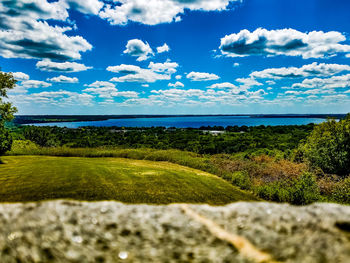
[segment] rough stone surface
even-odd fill
[[[207,227],[184,212],[182,205],[157,206],[143,205],[126,205],[115,202],[81,202],[64,200],[36,203],[0,204],[0,262],[153,262],[251,262],[236,247],[212,233]],[[221,207],[212,207],[205,205],[189,205],[188,207],[197,213],[214,222],[230,233],[244,237],[260,250],[269,254],[277,261],[284,262],[350,262],[350,207],[332,204],[316,204],[304,207],[295,207],[285,204],[259,203],[245,203],[241,202]]]

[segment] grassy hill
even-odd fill
[[[241,200],[257,200],[254,196],[242,191],[214,175],[190,168],[166,162],[158,162],[134,160],[118,158],[51,157],[47,156],[7,156],[2,158],[5,164],[0,165],[0,201],[4,202],[27,201],[32,201],[61,198],[67,198],[81,200],[116,200],[128,203],[146,203],[163,204],[177,202],[195,203],[224,204]]]

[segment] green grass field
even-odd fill
[[[151,203],[156,204],[179,203],[205,203],[217,205],[243,200],[256,200],[255,196],[242,191],[216,176],[202,171],[166,162],[158,162],[117,158],[58,157],[49,156],[6,156],[1,159],[5,163],[0,165],[0,202],[33,201],[62,198],[82,200],[116,200],[128,203]]]

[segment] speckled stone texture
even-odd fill
[[[116,202],[83,202],[62,200],[36,203],[0,204],[0,263],[15,262],[213,262],[253,262],[239,252],[236,247],[212,233],[207,227],[184,212],[182,205],[155,206],[145,205],[126,205]],[[296,207],[284,204],[240,202],[221,207],[212,207],[205,205],[188,205],[190,209],[217,224],[226,231],[246,238],[258,249],[271,255],[278,262],[350,262],[350,207],[332,204],[316,204],[304,207]]]

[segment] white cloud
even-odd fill
[[[217,83],[213,84],[207,88],[214,89],[234,89],[238,88],[237,86],[233,84],[228,82],[223,82],[225,83]]]
[[[165,44],[156,48],[157,49],[157,53],[160,53],[169,52],[170,50],[169,46],[165,43]]]
[[[147,88],[151,85],[148,84],[143,84],[140,86]]]
[[[109,71],[121,74],[126,74],[119,77],[114,77],[109,81],[118,82],[137,82],[152,83],[159,80],[170,80],[172,74],[176,73],[176,69],[179,65],[174,62],[167,61],[163,63],[155,63],[151,62],[148,67],[148,69],[141,68],[137,66],[133,65],[127,65],[123,64],[116,66],[110,66],[106,69]]]
[[[176,73],[178,67],[179,67],[178,63],[174,62],[167,61],[163,63],[156,63],[150,62],[149,66],[148,67],[153,71],[158,73],[162,73],[171,74],[169,75]]]
[[[100,17],[108,20],[113,25],[125,25],[130,21],[137,22],[149,25],[155,25],[163,23],[179,22],[181,19],[180,15],[184,13],[186,9],[190,10],[211,11],[217,11],[226,10],[230,3],[235,2],[241,2],[241,0],[124,0],[117,2],[120,4],[114,6],[107,4],[105,8],[100,13]]]
[[[84,93],[80,93],[63,90],[57,91],[47,91],[38,93],[24,94],[20,94],[12,95],[9,97],[15,104],[34,103],[39,106],[49,105],[54,106],[61,107],[70,106],[83,105],[88,106],[92,105],[93,96],[89,94]]]
[[[177,81],[176,83],[169,83],[168,86],[171,87],[177,88],[178,87],[184,87],[184,84],[181,82]]]
[[[131,39],[133,40],[129,40],[123,53],[127,54],[131,56],[138,57],[137,60],[138,61],[142,61],[146,60],[152,56],[154,55],[154,54],[151,48],[147,42],[145,44],[142,40],[136,39]]]
[[[99,12],[103,6],[104,5],[103,2],[101,2],[97,0],[65,0],[66,3],[73,9],[75,9],[80,12],[85,14],[89,14],[98,15]]]
[[[334,76],[330,78],[318,78],[306,79],[304,80],[300,83],[296,83],[292,85],[292,88],[304,88],[309,89],[318,88],[327,89],[342,88],[346,88],[350,87],[350,74],[345,74],[347,75]]]
[[[176,75],[175,78],[177,80],[181,80],[182,79],[182,75]]]
[[[240,66],[240,64],[236,62],[236,63],[233,64],[234,67],[236,67]]]
[[[95,94],[102,98],[125,97],[130,98],[134,98],[138,97],[138,93],[134,91],[118,91],[118,89],[116,89],[114,84],[106,81],[95,81],[94,83],[84,86],[88,86],[89,88],[84,89],[83,92],[85,92]]]
[[[45,0],[28,0],[24,1],[0,1],[0,56],[7,58],[45,59],[45,58],[64,61],[65,60],[73,60],[82,58],[80,52],[85,52],[93,48],[82,36],[69,36],[65,33],[74,29],[70,26],[66,26],[49,24],[46,20],[55,21],[59,21],[67,24],[68,18],[68,14],[67,10],[68,6],[65,1],[51,2],[50,3]]]
[[[87,84],[83,85],[89,87],[94,88],[108,88],[112,89],[115,88],[115,84],[112,83],[107,81],[96,81],[88,85]]]
[[[274,56],[278,55],[295,56],[301,56],[305,59],[310,58],[323,58],[333,56],[339,53],[350,53],[350,45],[340,44],[346,40],[345,36],[339,32],[333,31],[328,32],[318,31],[313,31],[308,33],[304,33],[293,29],[269,30],[259,28],[254,31],[243,30],[236,34],[227,35],[223,38],[221,40],[220,50],[224,55],[232,57],[240,57],[252,55],[259,55]]]
[[[74,62],[63,62],[61,63],[57,62],[53,62],[49,60],[44,60],[37,62],[36,66],[36,68],[42,71],[57,72],[65,72],[67,73],[72,72],[76,72],[85,71],[92,68],[93,67],[88,67],[83,64],[78,63]]]
[[[14,72],[12,73],[14,78],[19,81],[28,80],[29,80],[29,75],[26,74],[22,72]]]
[[[254,86],[262,86],[263,84],[259,82],[252,78],[239,78],[235,80],[238,82],[243,84],[239,87],[246,87],[248,89]]]
[[[339,73],[343,71],[350,71],[350,65],[331,64],[319,63],[314,62],[314,63],[303,66],[299,68],[295,67],[291,67],[271,68],[260,71],[256,71],[250,74],[250,77],[257,78],[279,79],[284,78],[295,78],[315,76],[320,76],[324,77],[334,75]]]
[[[202,72],[190,72],[186,77],[192,81],[203,81],[216,80],[220,78],[220,77],[215,74]]]
[[[21,82],[21,86],[25,88],[44,88],[52,86],[52,84],[50,83],[48,83],[44,81],[34,80],[26,80]]]
[[[51,78],[48,78],[47,80],[52,82],[63,83],[78,83],[78,78],[74,77],[69,77],[62,75],[59,76]]]

